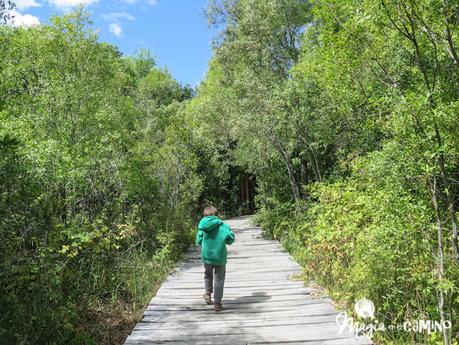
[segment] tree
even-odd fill
[[[9,0],[0,0],[0,24],[6,24],[10,22],[14,17],[12,13],[15,7],[15,3],[13,1]]]
[[[3,292],[0,297],[0,334],[6,343],[89,343],[94,342],[111,344],[118,342],[120,326],[134,316],[118,312],[132,309],[138,312],[150,297],[152,286],[168,273],[175,261],[190,242],[195,209],[202,188],[193,147],[187,144],[189,137],[182,110],[191,91],[180,86],[167,71],[156,67],[150,53],[143,51],[138,56],[124,58],[116,47],[100,42],[92,27],[88,14],[81,8],[60,17],[52,17],[50,23],[30,28],[1,28],[0,45],[0,232],[2,239],[0,257],[0,286]],[[119,324],[106,324],[106,317],[118,320]]]
[[[216,59],[223,72],[221,86],[230,89],[235,96],[237,116],[233,113],[230,117],[238,131],[238,141],[245,142],[244,146],[251,150],[271,150],[284,162],[293,198],[297,200],[302,199],[302,189],[295,162],[298,159],[303,163],[303,172],[305,160],[300,159],[302,142],[307,137],[307,133],[298,138],[298,131],[290,131],[285,125],[291,123],[290,119],[291,113],[285,110],[293,108],[295,104],[285,105],[285,88],[290,77],[290,69],[299,57],[299,35],[309,19],[309,4],[304,1],[291,1],[268,1],[264,2],[248,1],[225,1],[221,3],[212,3],[208,11],[209,21],[217,23],[223,20],[227,25],[217,44]],[[312,144],[305,149],[309,153],[304,155],[309,160],[315,172],[315,178],[321,179],[317,160]],[[256,147],[250,144],[254,136],[257,138]],[[257,165],[254,161],[252,168]]]

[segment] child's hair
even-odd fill
[[[217,208],[211,205],[209,205],[205,207],[203,211],[203,216],[212,216],[217,214],[218,212]]]

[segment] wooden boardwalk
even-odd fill
[[[254,344],[280,344],[337,345],[372,344],[367,339],[361,338],[357,339],[350,334],[339,334],[339,326],[335,323],[336,312],[329,298],[315,296],[312,288],[307,287],[300,281],[289,280],[289,276],[300,271],[300,266],[292,260],[276,241],[265,240],[260,237],[261,229],[250,226],[248,217],[241,217],[226,221],[236,234],[236,241],[232,246],[228,246],[228,260],[222,312],[215,313],[212,305],[208,306],[202,301],[203,287],[203,268],[199,254],[199,248],[194,248],[189,251],[187,258],[163,284],[146,309],[142,320],[138,323],[125,342],[126,345],[141,344],[149,345],[162,344],[178,345],[217,344],[239,345]]]

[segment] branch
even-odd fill
[[[459,68],[459,60],[457,52],[455,47],[450,28],[450,25],[447,14],[447,7],[446,0],[442,0],[443,8],[443,15],[445,24],[446,34],[446,39],[448,43],[447,49],[456,66]]]

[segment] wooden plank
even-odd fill
[[[310,312],[309,315],[299,315],[296,313],[263,313],[250,315],[245,315],[251,322],[255,322],[259,321],[268,324],[272,320],[279,320],[277,321],[285,320],[291,322],[298,318],[302,319],[310,317],[323,317],[327,315],[336,315],[332,309],[327,312],[323,310],[318,310],[315,314]],[[194,324],[200,324],[204,321],[199,318],[190,318],[190,315],[183,315],[179,317],[169,314],[169,316],[163,317],[157,313],[152,315],[147,315],[138,323],[153,323],[160,322],[166,325],[171,325],[175,326],[185,322],[190,323],[190,327],[194,327]],[[234,314],[232,315],[226,315],[217,321],[216,324],[229,325],[233,323],[240,324],[241,320],[240,315]],[[206,315],[209,316],[210,312]]]
[[[320,290],[310,287],[305,287],[303,282],[292,280],[292,276],[301,272],[301,268],[276,241],[261,239],[261,229],[249,225],[249,217],[240,217],[227,222],[235,230],[237,243],[228,247],[228,261],[223,302],[225,310],[216,314],[211,307],[202,302],[203,284],[203,267],[200,257],[199,248],[194,247],[188,250],[185,261],[178,265],[176,270],[162,285],[145,310],[143,318],[136,326],[126,340],[127,345],[135,344],[202,345],[214,344],[231,345],[263,344],[354,345],[372,344],[369,340],[363,337],[356,339],[352,334],[340,334],[336,319],[337,312],[328,296],[320,296]]]
[[[332,313],[333,314],[309,316],[285,318],[251,319],[242,321],[239,319],[221,321],[223,320],[208,320],[203,324],[199,326],[202,328],[212,328],[224,326],[249,328],[252,327],[269,326],[276,327],[284,325],[299,325],[308,323],[329,322],[333,321],[334,322],[336,314]],[[201,321],[199,320],[187,320],[183,321],[179,321],[173,324],[163,321],[143,321],[138,323],[135,329],[168,329],[177,330],[183,328],[193,327],[193,323]]]
[[[239,342],[234,342],[235,339],[231,339],[232,343],[228,342],[220,342],[210,339],[205,340],[203,339],[198,340],[176,341],[162,341],[140,340],[129,340],[124,344],[131,345],[203,345],[227,344],[230,345],[373,345],[373,343],[369,340],[355,339],[350,340],[348,337],[340,337],[342,338],[329,339],[297,341],[280,341],[266,342],[262,341],[250,342],[245,341]]]
[[[279,287],[284,286],[288,286],[303,287],[304,283],[300,281],[285,280],[285,281],[262,280],[256,281],[248,280],[250,281],[241,282],[237,280],[225,280],[225,287],[231,286],[236,285],[234,286],[238,286],[257,287],[266,285],[269,286],[277,286]],[[180,279],[174,280],[170,279],[163,284],[163,286],[173,287],[176,286],[185,286],[194,284],[202,289],[202,276],[200,279],[187,281]]]
[[[296,325],[288,325],[274,328],[269,326],[265,327],[254,327],[246,330],[241,328],[237,328],[215,329],[211,331],[197,327],[183,329],[178,332],[175,330],[141,330],[133,331],[131,335],[131,340],[149,340],[153,339],[161,341],[184,341],[206,339],[211,339],[217,344],[228,344],[241,343],[272,342],[285,342],[285,339],[298,342],[337,339],[343,339],[343,344],[356,344],[355,339],[351,336],[339,334],[335,323],[319,323],[317,324],[306,324],[299,327]]]
[[[240,313],[253,311],[258,312],[265,310],[285,310],[285,308],[296,307],[301,307],[301,308],[319,304],[326,304],[330,301],[303,300],[303,301],[297,299],[292,301],[265,301],[264,303],[258,302],[243,301],[236,303],[230,303],[225,301],[225,313],[229,313],[233,312]],[[201,303],[178,304],[174,303],[166,303],[159,301],[153,304],[149,304],[146,310],[151,311],[159,310],[164,311],[172,311],[191,312],[205,310],[209,310]]]

